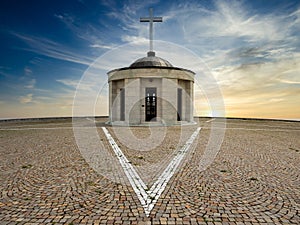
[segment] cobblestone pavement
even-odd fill
[[[300,224],[299,212],[300,196],[300,170],[299,166],[300,142],[300,122],[245,120],[227,120],[225,138],[215,161],[204,172],[199,172],[199,162],[210,137],[212,121],[206,123],[207,119],[200,119],[198,126],[202,126],[197,144],[188,159],[171,179],[148,218],[146,216],[137,196],[118,167],[113,172],[119,176],[118,182],[90,168],[78,150],[70,121],[0,122],[0,224],[193,224],[205,224],[209,225],[230,224],[238,225],[243,224]],[[176,137],[181,127],[169,127],[164,141],[153,150],[141,152],[119,143],[120,147],[140,173],[145,173],[145,180],[149,185],[162,170],[152,165],[165,165],[170,153],[182,144]],[[101,128],[103,120],[97,122],[99,136],[109,151],[111,150]],[[147,136],[148,128],[132,128],[136,135]],[[192,131],[196,126],[185,128]],[[115,129],[107,127],[114,134]]]

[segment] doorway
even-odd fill
[[[156,121],[157,113],[157,97],[156,88],[146,88],[145,95],[145,107],[146,105],[145,114],[145,120],[148,121]]]
[[[182,119],[182,90],[183,89],[179,88],[177,90],[177,121],[181,121]]]

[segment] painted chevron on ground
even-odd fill
[[[133,189],[137,195],[144,209],[145,213],[148,218],[152,209],[154,208],[155,204],[163,192],[167,184],[172,177],[175,173],[182,160],[183,160],[186,154],[189,150],[192,144],[198,135],[201,129],[202,128],[198,127],[187,141],[183,147],[179,150],[166,168],[161,175],[152,186],[149,190],[147,186],[143,181],[129,161],[123,153],[109,132],[104,126],[102,129],[111,146],[123,169]]]

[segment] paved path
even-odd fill
[[[172,177],[147,218],[139,199],[130,184],[126,183],[127,177],[116,166],[114,175],[119,177],[117,183],[103,174],[99,174],[93,171],[82,157],[76,145],[70,124],[61,124],[56,128],[42,123],[19,127],[15,124],[0,123],[0,224],[190,224],[295,224],[299,224],[300,184],[299,178],[300,130],[299,123],[258,121],[228,120],[225,137],[220,151],[214,163],[205,171],[199,172],[199,162],[209,140],[212,123],[219,122],[203,120],[197,125],[202,127],[199,136],[199,140],[190,156],[177,172]],[[169,154],[181,145],[174,136],[179,128],[170,128],[170,134],[162,144],[161,149],[157,148],[150,151],[141,152],[127,148],[114,138],[126,156],[139,173],[148,172],[148,177],[145,182],[151,184],[151,178],[161,174]],[[99,126],[98,132],[103,144],[112,151],[103,131]],[[142,128],[134,128],[136,132],[148,132]],[[114,130],[108,127],[109,132],[114,135]],[[191,127],[191,131],[195,131],[195,127]],[[146,168],[151,168],[150,173]]]

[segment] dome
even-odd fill
[[[159,57],[156,57],[154,52],[148,52],[148,53],[147,57],[140,58],[130,65],[130,68],[135,68],[152,67],[173,67],[171,63],[166,60]]]

